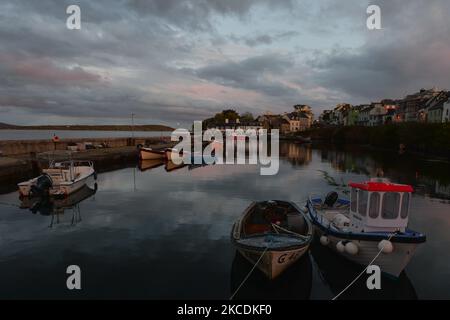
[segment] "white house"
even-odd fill
[[[369,125],[372,126],[382,125],[383,123],[383,119],[387,112],[386,108],[380,103],[372,103],[373,108],[370,110],[369,115]]]
[[[444,103],[443,107],[442,118],[442,122],[450,122],[450,98]]]

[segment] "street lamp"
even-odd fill
[[[134,115],[136,114],[132,113],[131,115],[131,119],[132,125],[131,124],[132,137],[134,140]]]

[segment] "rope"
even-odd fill
[[[305,239],[303,240],[310,238],[307,236],[305,236],[292,231],[284,228],[276,224],[272,223],[272,226],[277,233],[280,233],[276,230],[279,229],[285,232],[296,236],[300,238]]]
[[[335,300],[338,298],[354,284],[361,276],[365,273],[369,266],[371,266],[374,262],[379,256],[383,250],[384,248],[384,246],[383,246],[376,255],[371,261],[357,277],[338,294],[331,300]],[[390,241],[391,239],[395,234],[396,233],[392,233],[388,238],[387,240]]]
[[[248,279],[249,278],[251,274],[259,263],[264,255],[268,249],[270,247],[266,247],[259,258],[250,271],[246,276],[244,279],[235,291],[231,296],[229,300],[232,300],[238,292],[240,289]]]

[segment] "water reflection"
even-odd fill
[[[320,275],[323,280],[330,288],[334,296],[338,295],[346,287],[356,278],[363,269],[363,267],[359,266],[343,257],[338,255],[329,249],[321,245],[317,238],[310,247],[312,256],[317,266]],[[368,275],[361,276],[349,289],[339,296],[339,299],[350,299],[354,300],[359,299],[366,300],[371,299],[398,300],[416,300],[417,296],[416,292],[411,282],[404,271],[397,280],[384,275],[381,276],[381,290],[368,290],[366,283]]]
[[[51,216],[51,219],[49,227],[52,227],[56,224],[61,224],[61,218],[67,210],[72,212],[69,224],[72,226],[77,224],[82,221],[80,205],[81,202],[93,196],[97,191],[97,184],[95,184],[93,189],[86,185],[74,193],[66,197],[56,198],[47,196],[30,198],[26,197],[21,199],[20,209],[28,209],[33,214],[38,214],[45,216]]]
[[[324,194],[337,188],[326,181],[325,172],[339,185],[350,180],[363,181],[380,170],[393,181],[411,184],[416,189],[411,202],[411,227],[419,229],[430,236],[423,248],[419,249],[397,284],[383,278],[381,292],[368,293],[364,283],[360,283],[341,298],[431,298],[450,298],[450,281],[449,270],[450,252],[445,244],[450,242],[449,205],[442,200],[450,195],[448,162],[425,160],[417,157],[374,151],[313,147],[280,143],[280,170],[276,176],[261,176],[257,165],[219,165],[190,168],[158,162],[127,163],[113,171],[99,174],[99,188],[93,201],[80,199],[78,204],[84,212],[83,221],[74,228],[47,228],[52,215],[56,226],[58,206],[65,211],[60,217],[63,225],[80,220],[72,210],[77,201],[69,198],[72,204],[42,204],[37,213],[47,215],[39,218],[18,207],[17,193],[0,195],[0,260],[2,271],[0,275],[0,297],[34,298],[39,297],[63,298],[68,297],[121,298],[228,299],[253,266],[235,252],[229,239],[230,231],[234,222],[251,201],[273,199],[289,200],[301,205],[310,193]],[[354,278],[360,267],[313,244],[310,256],[288,269],[276,282],[270,282],[257,269],[236,295],[236,299],[327,299],[334,296]],[[85,272],[85,289],[80,293],[69,292],[65,286],[65,270],[69,264],[82,265]],[[28,210],[33,207],[33,203],[21,205]]]
[[[339,149],[329,146],[321,146],[320,151],[321,161],[325,163],[330,163],[332,168],[339,172],[363,175],[373,177],[381,175],[399,183],[409,184],[413,186],[417,194],[446,200],[450,200],[450,164],[448,161],[436,159],[429,159],[409,154],[400,154],[393,152],[382,150],[365,150],[357,147]]]
[[[275,279],[271,281],[258,269],[254,270],[240,288],[239,287],[254,266],[248,262],[240,253],[236,251],[232,265],[230,279],[231,284],[230,289],[231,289],[230,296],[238,290],[234,297],[235,300],[244,299],[281,300],[302,300],[309,299],[312,286],[312,266],[310,258],[307,254],[294,264],[288,268],[285,272]]]
[[[312,149],[310,145],[301,145],[293,143],[281,143],[279,151],[280,153],[280,157],[284,158],[289,161],[292,165],[297,166],[303,166],[309,164],[312,160]]]

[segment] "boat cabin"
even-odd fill
[[[350,220],[351,228],[360,232],[392,232],[397,230],[404,232],[408,224],[409,206],[413,189],[410,185],[395,184],[391,183],[385,179],[373,179],[363,183],[348,183],[351,188],[350,205]]]

